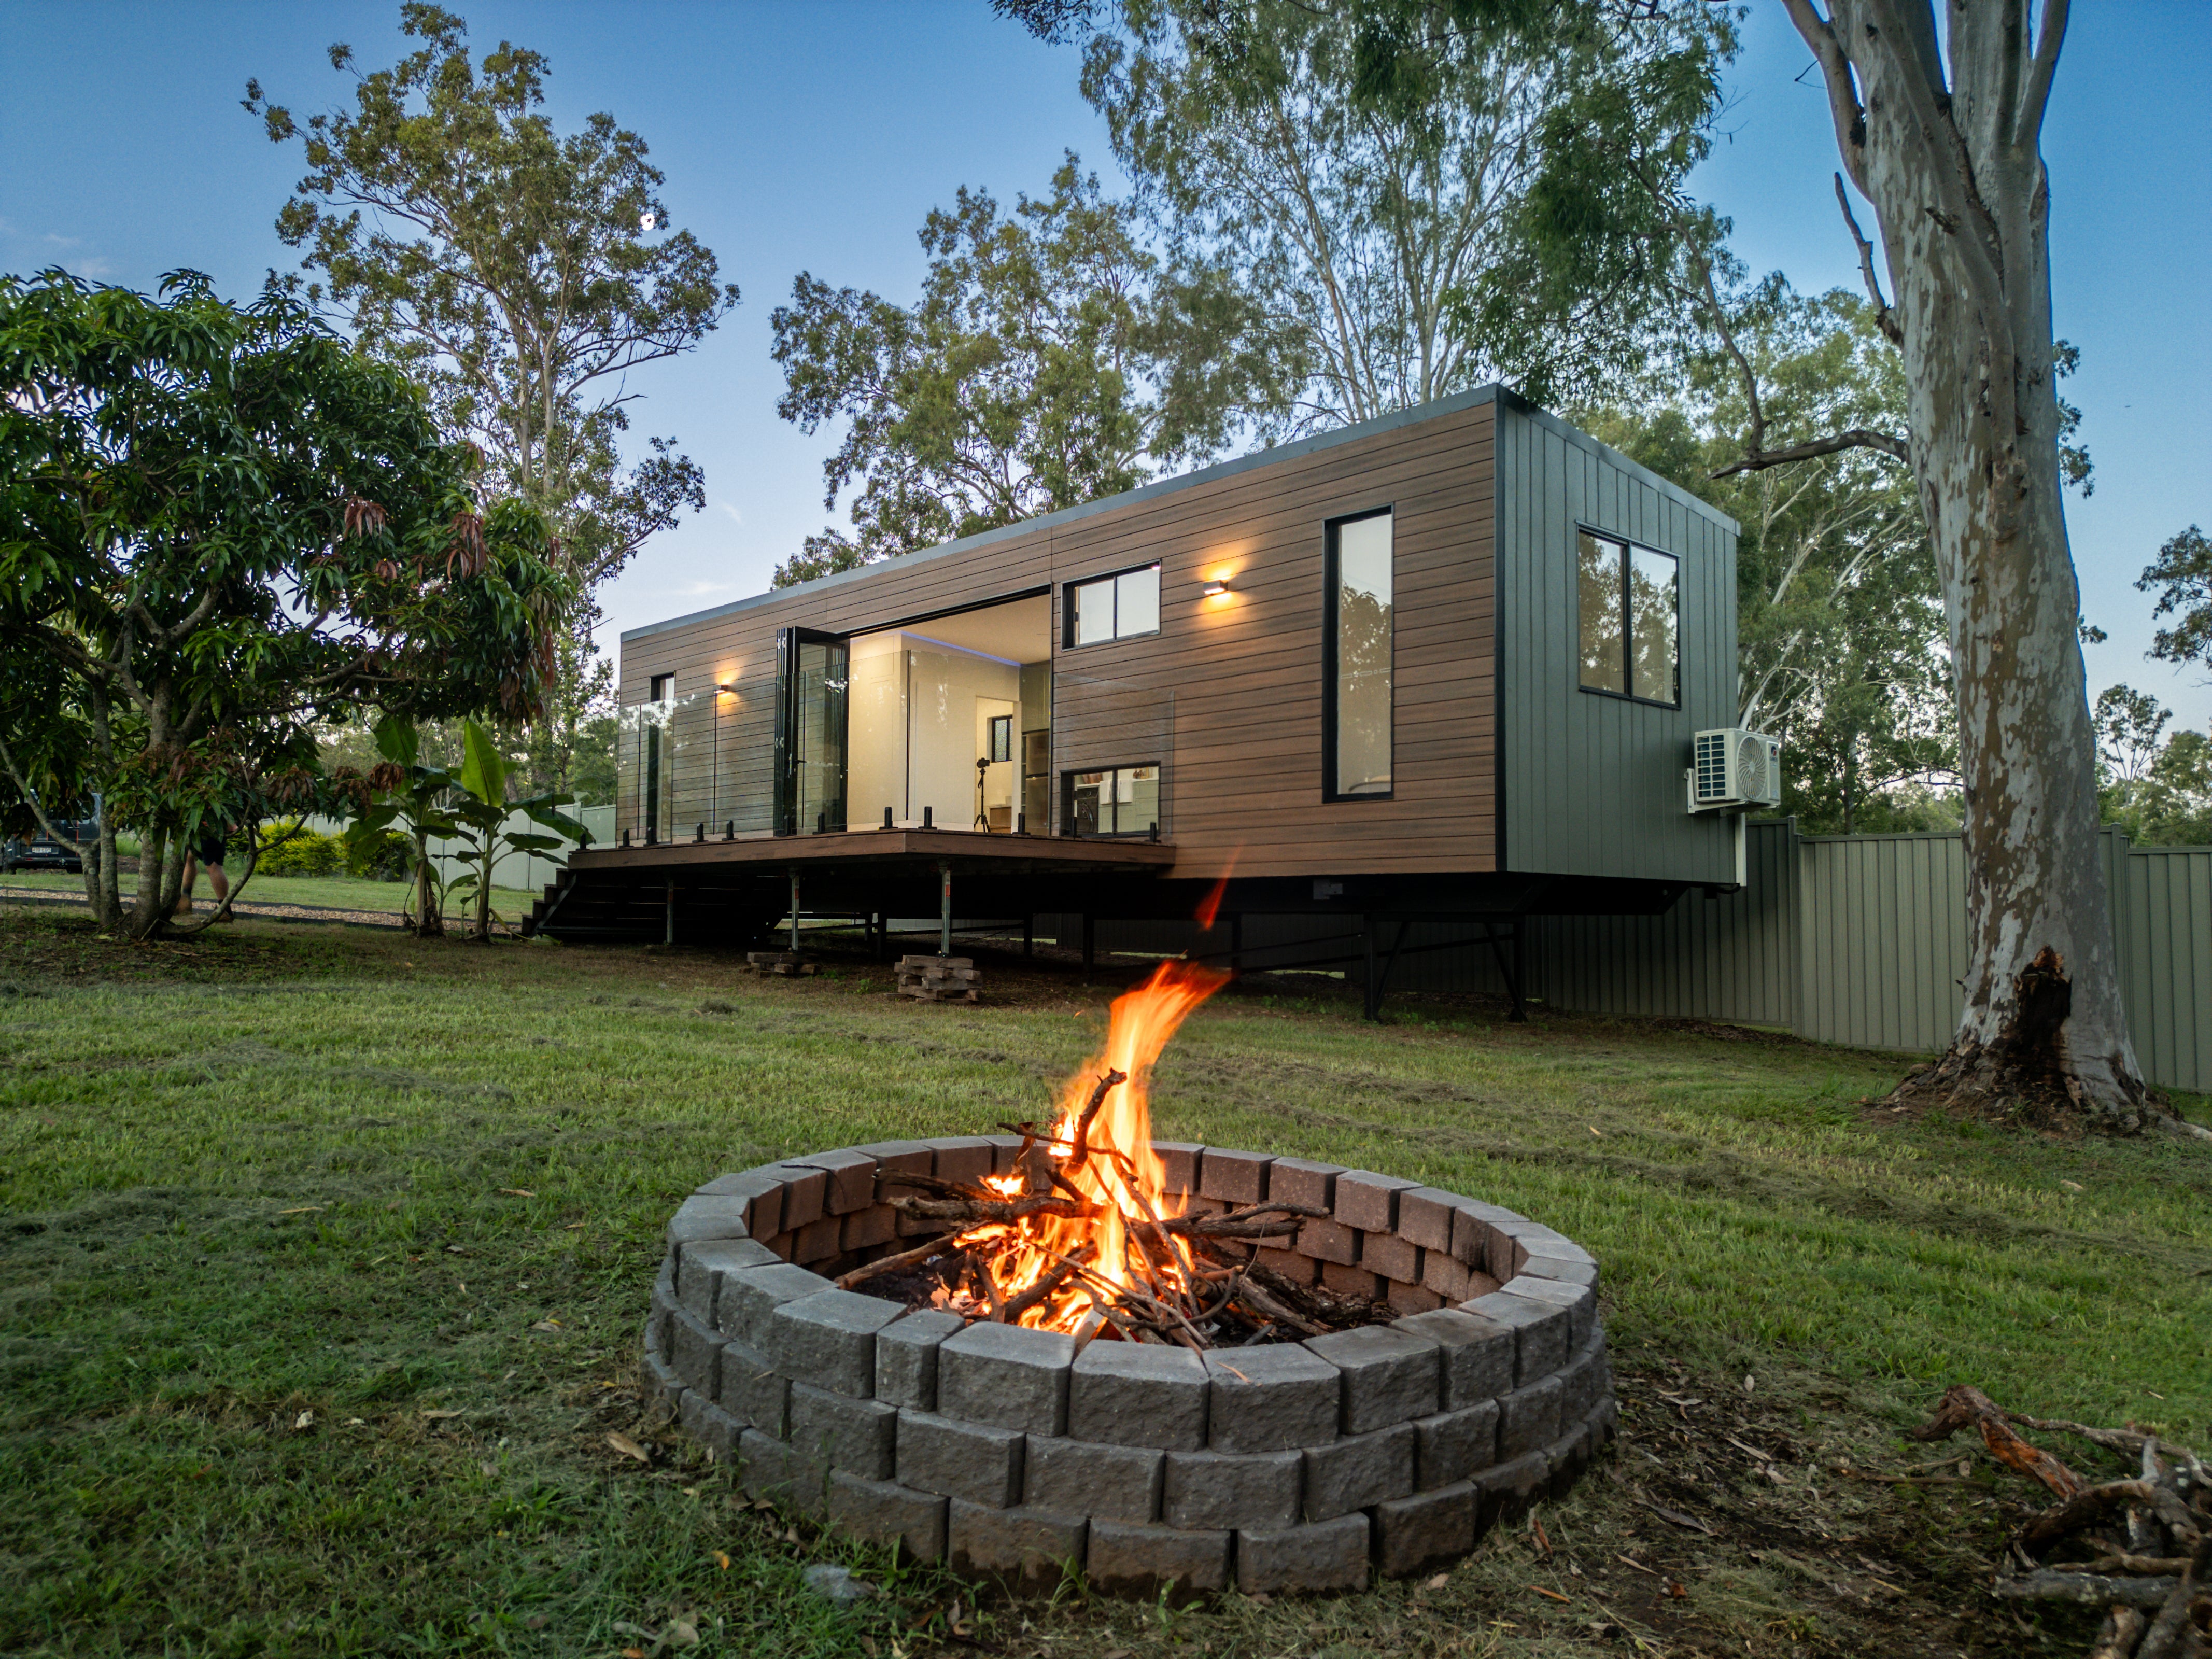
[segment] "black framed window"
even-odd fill
[[[650,676],[648,701],[654,703],[665,703],[673,700],[675,677],[673,673]]]
[[[1160,565],[1156,563],[1064,586],[1064,644],[1068,647],[1092,645],[1160,631]]]
[[[1009,715],[991,716],[988,722],[987,761],[994,763],[1012,761],[1012,717]]]
[[[1578,532],[1577,582],[1580,685],[1587,690],[1671,706],[1680,705],[1680,560],[1675,556],[1584,528]]]
[[[1083,836],[1151,836],[1160,821],[1161,768],[1157,763],[1066,773],[1062,775],[1063,834]]]
[[[1327,605],[1324,795],[1329,800],[1388,799],[1393,792],[1395,601],[1394,512],[1387,508],[1331,522],[1327,527]]]

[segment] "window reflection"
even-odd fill
[[[1675,556],[1584,531],[1578,535],[1577,588],[1580,683],[1583,688],[1670,704],[1680,703],[1680,562]]]
[[[1389,795],[1392,789],[1393,647],[1394,641],[1393,514],[1385,513],[1340,524],[1335,528],[1331,589],[1334,674],[1332,690],[1334,734],[1329,793],[1335,796]]]

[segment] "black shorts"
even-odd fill
[[[219,866],[223,863],[225,855],[225,837],[219,832],[204,832],[194,846],[193,851],[201,865],[210,867]]]

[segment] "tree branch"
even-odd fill
[[[1869,240],[1863,235],[1850,209],[1842,173],[1838,172],[1833,177],[1839,207],[1859,253],[1862,275],[1869,295],[1876,307],[1875,325],[1893,344],[1902,345],[1902,329],[1881,291],[1874,262],[1874,250]]]
[[[1893,435],[1863,428],[1854,428],[1772,452],[1754,449],[1740,461],[1710,473],[1708,477],[1716,480],[1851,449],[1867,449],[1887,454],[1904,463],[1911,459],[1908,441]]]
[[[2029,74],[2028,83],[2008,137],[2014,149],[2037,144],[2057,64],[2069,21],[2069,0],[2045,0],[2041,27]]]

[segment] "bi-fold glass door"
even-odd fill
[[[776,721],[775,830],[783,835],[846,830],[847,793],[849,651],[846,636],[787,627],[778,632]]]

